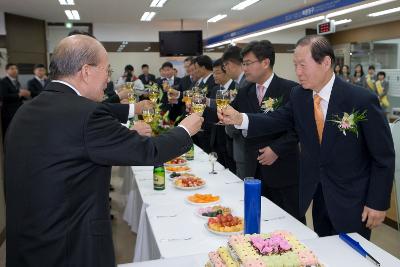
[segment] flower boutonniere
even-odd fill
[[[273,111],[279,108],[282,104],[283,100],[283,96],[282,96],[278,98],[272,98],[270,97],[266,100],[262,101],[261,109],[265,110],[264,111],[264,113],[269,113],[267,112]]]
[[[367,120],[366,115],[367,111],[365,110],[362,112],[352,110],[354,111],[350,114],[349,114],[345,112],[343,113],[343,117],[340,118],[338,115],[334,115],[332,120],[331,121],[335,123],[340,131],[346,136],[346,132],[350,132],[354,133],[358,138],[358,123]]]

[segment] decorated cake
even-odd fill
[[[226,247],[220,247],[217,251],[209,252],[209,262],[205,265],[208,267],[238,267],[242,266],[249,267],[295,267],[318,266],[322,266],[313,252],[302,244],[293,234],[283,231],[276,231],[269,234],[237,235],[231,236]]]

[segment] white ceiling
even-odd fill
[[[75,0],[75,7],[60,6],[58,0],[1,0],[0,11],[41,19],[51,22],[66,22],[66,17],[63,9],[77,9],[81,17],[81,22],[89,22],[100,25],[130,25],[135,28],[143,26],[144,29],[156,32],[165,25],[180,30],[180,19],[184,20],[184,29],[201,29],[206,33],[202,36],[206,38],[229,31],[269,18],[302,8],[322,1],[312,0],[263,0],[241,11],[234,11],[229,9],[242,0],[169,0],[163,8],[149,8],[151,0]],[[345,18],[353,18],[353,23],[343,26],[338,26],[338,30],[354,27],[379,23],[387,21],[398,20],[400,17],[399,13],[376,18],[368,18],[366,14],[394,7],[400,6],[400,0],[391,3],[335,18],[337,20]],[[140,22],[140,18],[145,10],[158,12],[152,22]],[[216,23],[208,23],[205,21],[218,14],[228,14],[228,17]],[[315,27],[315,23],[302,26],[302,28]]]

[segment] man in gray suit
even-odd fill
[[[222,57],[223,62],[223,66],[228,76],[236,83],[236,87],[239,90],[245,90],[245,89],[249,83],[246,81],[244,73],[242,67],[241,48],[234,46],[230,46],[224,53]],[[232,145],[228,143],[228,154],[233,153],[233,158],[236,164],[236,175],[242,179],[245,177],[245,156],[244,151],[245,141],[240,131],[236,129],[232,126],[226,126],[226,132],[229,137],[233,140]],[[229,149],[230,147],[233,149]]]

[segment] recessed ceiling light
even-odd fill
[[[215,16],[207,20],[209,21],[206,22],[213,23],[214,23],[223,19],[228,16],[225,14],[219,14]]]
[[[352,22],[352,20],[350,19],[344,19],[342,20],[337,21],[333,22],[336,24],[334,25],[340,25]]]
[[[156,12],[144,12],[144,13],[141,18],[140,20],[143,21],[151,21],[152,19],[156,14]]]
[[[74,0],[59,0],[60,5],[74,5],[74,3],[75,5]]]
[[[68,19],[71,20],[80,20],[80,18],[79,14],[77,10],[65,10],[65,13]]]
[[[243,1],[231,8],[233,10],[242,10],[249,6],[254,4],[259,1],[261,0],[246,0],[244,1]]]
[[[389,14],[393,13],[398,12],[400,11],[400,7],[396,7],[398,8],[394,8],[390,9],[377,12],[369,14],[368,15],[368,16],[373,17],[375,17]]]
[[[357,11],[380,5],[395,1],[397,0],[378,0],[380,1],[376,1],[348,8],[334,12],[330,13],[326,15],[326,18],[330,18],[346,14]]]
[[[168,0],[153,0],[150,5],[150,7],[163,7],[164,5],[167,1]]]

